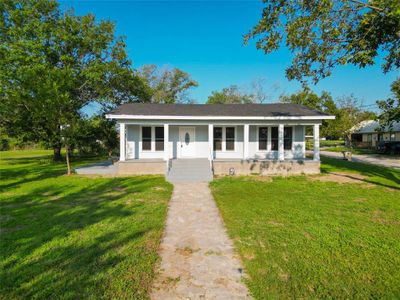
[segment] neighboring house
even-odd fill
[[[362,147],[375,147],[379,141],[400,141],[400,122],[395,122],[391,129],[387,127],[382,130],[378,121],[372,120],[368,120],[361,122],[352,128],[352,143],[357,146]]]
[[[118,166],[120,174],[166,174],[170,177],[187,179],[204,176],[230,174],[282,174],[319,173],[319,129],[323,119],[333,119],[335,117],[295,104],[137,104],[124,104],[108,114],[107,118],[116,120],[120,127],[120,159]],[[314,159],[306,159],[305,146],[305,126],[312,126],[314,131]]]

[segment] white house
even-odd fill
[[[334,117],[296,104],[213,104],[154,104],[132,103],[122,105],[108,114],[107,118],[116,120],[120,128],[120,159],[118,166],[120,174],[166,174],[170,178],[185,179],[208,178],[213,175],[232,174],[280,174],[319,173],[319,129],[323,119],[334,119]],[[314,152],[313,159],[307,159],[305,153],[305,126],[312,126],[314,131]]]

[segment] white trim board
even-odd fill
[[[140,120],[161,120],[159,119],[168,120],[322,120],[335,119],[335,116],[263,116],[216,116],[172,116],[164,115],[166,116],[161,115],[155,116],[157,115],[122,115],[106,114],[106,118],[111,119],[117,119]]]

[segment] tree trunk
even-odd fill
[[[69,154],[70,151],[68,147],[66,147],[66,157],[67,171],[67,175],[71,175],[71,167],[70,163]]]
[[[61,151],[61,146],[53,146],[53,160],[56,161],[60,161],[62,160]]]

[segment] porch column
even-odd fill
[[[119,132],[120,138],[120,161],[125,161],[126,149],[126,127],[125,123],[120,123],[120,134]]]
[[[165,161],[169,160],[169,124],[164,124],[164,159]]]
[[[314,124],[313,129],[313,140],[314,148],[313,150],[314,154],[313,158],[315,161],[319,161],[320,159],[320,145],[319,128],[320,124]]]
[[[209,160],[212,161],[214,157],[213,152],[213,124],[209,124],[208,127],[208,134],[209,150]]]
[[[244,124],[244,130],[243,147],[243,158],[244,160],[249,158],[249,124]]]
[[[278,159],[279,161],[283,161],[284,159],[284,124],[279,124],[278,129]]]

